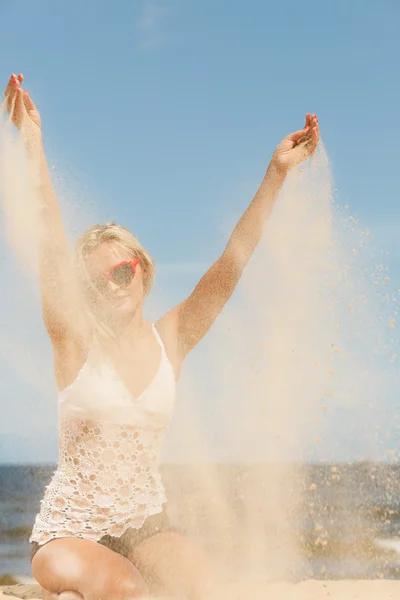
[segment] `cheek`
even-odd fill
[[[143,285],[140,283],[139,285],[135,285],[132,290],[131,295],[131,297],[136,303],[141,301],[143,299],[144,295]]]
[[[125,298],[130,306],[137,306],[141,301],[143,297],[143,290],[141,282],[132,282],[128,288],[125,288],[125,292],[129,295]]]
[[[136,296],[139,295],[143,295],[144,285],[144,280],[145,274],[142,273],[142,271],[139,271],[135,276],[132,281],[130,288],[132,292],[132,294]]]

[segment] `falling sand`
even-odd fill
[[[263,238],[234,295],[201,346],[195,350],[182,378],[177,409],[166,444],[165,457],[171,468],[164,468],[172,520],[189,534],[205,544],[230,582],[225,589],[227,596],[261,598],[269,591],[275,599],[353,598],[357,583],[304,582],[298,585],[278,582],[304,578],[308,570],[298,531],[304,504],[319,484],[311,481],[306,489],[298,467],[306,462],[337,462],[360,459],[397,460],[391,439],[376,437],[377,412],[383,397],[391,399],[396,388],[396,340],[393,335],[397,316],[397,298],[385,268],[376,263],[370,232],[358,232],[354,219],[335,203],[328,158],[321,142],[311,161],[288,176]],[[35,239],[41,202],[34,191],[34,170],[26,162],[21,144],[2,115],[0,137],[0,164],[3,237],[31,276],[35,274]],[[358,585],[359,598],[390,598],[400,583],[373,582]],[[324,529],[315,521],[318,543],[324,543]],[[12,344],[11,333],[4,330],[2,344]],[[358,437],[357,449],[348,444],[349,436]],[[329,486],[340,477],[340,472],[333,470]],[[20,373],[21,378],[31,374],[28,364]],[[392,423],[387,421],[381,425],[392,432]],[[64,211],[69,212],[64,197],[60,196]],[[49,373],[52,364],[43,360]],[[20,354],[26,356],[25,345]]]

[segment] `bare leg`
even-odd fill
[[[177,532],[164,532],[155,535],[145,540],[135,548],[129,558],[141,573],[149,587],[151,592],[176,596],[183,596],[194,600],[198,600],[215,590],[220,583],[210,559],[202,548]]]
[[[75,592],[63,592],[60,594],[51,594],[42,588],[42,596],[43,600],[83,600],[83,596],[82,595]]]
[[[71,592],[67,591],[60,594],[52,594],[48,592],[42,588],[42,596],[43,600],[83,600],[83,596],[82,595],[75,592]]]
[[[139,572],[130,561],[117,553],[104,546],[91,541],[77,538],[61,538],[55,540],[39,549],[32,560],[32,573],[45,592],[44,599],[53,600],[52,595],[59,600],[125,600],[147,595],[147,587]]]

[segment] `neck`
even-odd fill
[[[143,334],[144,321],[143,319],[142,306],[140,305],[133,314],[127,315],[125,319],[117,320],[110,324],[110,328],[114,335],[108,339],[106,341],[104,345],[110,350],[115,347],[128,344],[131,345],[135,343]]]
[[[134,340],[141,336],[144,323],[142,310],[142,306],[140,305],[130,318],[128,322],[124,324],[118,336],[121,342],[125,342]]]

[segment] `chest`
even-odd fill
[[[141,362],[136,363],[127,368],[123,367],[121,371],[117,371],[113,363],[106,361],[99,362],[89,357],[74,383],[60,395],[60,409],[80,419],[89,419],[101,422],[129,424],[151,429],[166,426],[170,419],[175,401],[175,381],[173,369],[165,355],[161,354],[153,364],[153,371]]]
[[[106,364],[114,376],[126,390],[130,397],[134,400],[141,398],[157,379],[164,363],[167,359],[160,346],[154,339],[146,347],[142,348],[138,351],[133,352],[128,348],[123,348],[113,352],[109,356]]]

